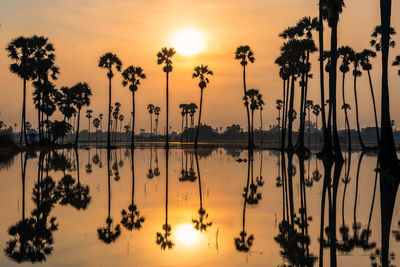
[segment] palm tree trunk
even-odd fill
[[[110,132],[111,115],[111,78],[109,78],[109,93],[108,110],[108,122],[107,139],[107,148],[109,148],[111,147]]]
[[[199,133],[201,118],[202,110],[203,94],[203,89],[201,89],[201,93],[200,104],[199,111],[198,124],[197,128],[195,141],[194,148],[197,149],[198,147],[198,141]]]
[[[181,144],[183,140],[183,136],[184,128],[183,130],[184,124],[184,115],[182,115],[181,118],[181,133],[180,140]]]
[[[288,144],[287,149],[289,150],[293,150],[292,131],[293,119],[293,115],[294,95],[294,85],[295,77],[293,73],[291,80],[290,99],[289,107],[289,111],[288,118],[289,116],[288,131]]]
[[[28,145],[28,141],[26,127],[26,79],[24,79],[23,82],[23,102],[22,119],[21,131],[20,138],[20,146],[22,143],[22,131],[24,136],[25,141],[25,145]]]
[[[131,135],[131,147],[133,150],[134,146],[134,142],[135,128],[135,93],[136,92],[132,91],[132,127],[131,132],[132,130]]]
[[[281,148],[284,148],[285,136],[284,126],[285,118],[285,108],[287,104],[285,94],[286,96],[286,80],[283,79],[283,95],[282,99],[283,103],[282,110],[282,120],[280,121],[281,127],[280,140],[279,144]],[[279,112],[280,114],[280,111]]]
[[[261,131],[261,147],[263,144],[263,134],[264,136],[263,129],[263,123],[262,114],[262,110],[263,110],[261,106],[260,111],[260,123],[261,129],[260,127]],[[280,116],[280,111],[279,113],[279,118]]]
[[[354,76],[354,93],[355,97],[356,113],[356,117],[357,131],[359,142],[363,150],[367,149],[366,148],[362,140],[360,129],[359,120],[358,104],[357,91],[357,81],[356,83],[357,78],[358,77]]]
[[[254,111],[252,108],[251,113],[251,140],[254,140]]]
[[[288,120],[288,110],[289,104],[288,106],[289,98],[289,94],[290,76],[287,80],[286,85],[286,97],[284,101],[284,109],[283,111],[284,115],[284,120],[282,128],[282,140],[281,149],[283,150],[285,146],[286,139],[286,135]]]
[[[378,122],[376,108],[374,93],[373,88],[371,76],[369,68],[368,70],[368,75],[370,88],[372,100],[373,102],[374,114],[375,124],[376,130],[377,142],[378,148],[380,145],[380,137],[379,133]]]
[[[348,142],[348,149],[350,152],[352,148],[351,143],[351,134],[347,110],[348,109],[344,106],[346,105],[345,96],[345,92],[344,88],[345,84],[345,72],[343,72],[342,81],[342,89],[343,107],[345,115],[345,120],[347,128]]]
[[[75,142],[75,146],[76,148],[78,144],[79,134],[80,118],[80,113],[81,109],[79,107],[78,111],[77,120],[77,126],[76,135]]]
[[[89,117],[88,131],[88,145],[90,142],[90,119]]]
[[[165,135],[166,133],[165,143],[166,141],[165,148],[169,148],[169,141],[168,137],[169,133],[169,92],[168,88],[169,84],[169,72],[166,72],[166,131]]]
[[[250,130],[251,132],[250,125],[250,119],[249,104],[247,98],[246,80],[246,68],[247,67],[243,66],[243,85],[244,91],[245,105],[247,114],[248,130],[248,147],[251,148],[254,146],[253,139],[252,141]]]

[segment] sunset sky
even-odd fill
[[[282,41],[277,35],[288,26],[293,26],[302,16],[317,16],[317,1],[305,0],[270,0],[266,1],[248,0],[206,0],[202,1],[186,0],[148,0],[144,1],[130,0],[39,0],[35,1],[21,0],[0,0],[0,79],[1,83],[0,118],[8,124],[19,123],[22,103],[22,81],[8,70],[10,61],[4,48],[10,40],[20,35],[29,36],[34,34],[47,36],[55,45],[57,58],[56,63],[60,68],[60,74],[55,86],[71,86],[78,82],[88,82],[94,92],[91,107],[96,117],[99,112],[106,113],[108,83],[105,69],[98,68],[98,58],[108,51],[118,54],[125,67],[129,65],[141,66],[147,75],[137,93],[137,129],[149,129],[149,116],[145,108],[150,103],[161,107],[160,130],[165,124],[165,75],[156,63],[156,53],[163,47],[172,45],[173,36],[181,29],[196,29],[206,37],[206,48],[196,56],[185,56],[178,53],[173,60],[174,70],[170,76],[170,124],[176,132],[180,130],[180,118],[179,104],[192,102],[199,103],[200,93],[197,83],[191,76],[194,65],[207,64],[215,73],[204,93],[204,111],[202,121],[214,127],[219,126],[225,127],[235,123],[245,124],[245,110],[242,103],[242,70],[239,62],[234,60],[234,52],[237,46],[247,44],[254,50],[256,61],[248,67],[248,88],[258,88],[264,96],[266,106],[264,110],[265,126],[276,123],[277,112],[275,108],[275,100],[282,97],[281,81],[274,60],[279,54]],[[379,24],[379,1],[373,0],[345,0],[346,6],[339,23],[339,45],[349,45],[358,51],[369,47],[370,35],[375,25]],[[371,100],[367,76],[364,72],[359,83],[360,111],[361,127],[372,126],[373,121]],[[389,78],[391,93],[391,116],[400,124],[400,79],[395,68],[391,68]],[[130,91],[121,84],[121,77],[118,73],[113,80],[113,102],[122,102],[122,112],[127,118],[131,111]],[[310,85],[310,98],[319,103],[319,71],[314,54],[312,70],[314,77]],[[380,111],[380,54],[373,62],[373,81]],[[355,111],[352,78],[348,75],[346,89],[348,101],[352,107],[350,118],[355,129]],[[36,125],[36,118],[32,102],[32,86],[28,85],[28,113],[27,120]],[[390,52],[390,63],[400,52],[400,38],[396,34],[397,47]],[[392,14],[400,14],[400,3],[394,0]],[[392,19],[392,26],[400,31],[400,20],[398,16]],[[344,127],[344,117],[341,109],[339,115],[339,128]],[[87,121],[83,120],[83,127],[87,128]],[[342,104],[340,93],[339,104],[339,108]]]

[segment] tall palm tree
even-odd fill
[[[166,140],[165,138],[166,145],[165,143],[166,148],[169,148],[168,134],[169,132],[169,73],[172,72],[173,68],[172,63],[172,58],[176,52],[175,52],[174,48],[168,48],[164,47],[161,51],[157,53],[157,64],[159,65],[164,64],[163,69],[163,70],[166,74],[166,129]]]
[[[46,111],[47,116],[51,115],[55,109],[55,104],[53,102],[56,90],[50,80],[56,80],[59,73],[59,68],[55,64],[55,49],[53,44],[49,42],[48,37],[34,35],[30,39],[33,58],[34,80],[33,84],[35,88],[34,95],[34,99],[35,105],[38,111],[38,119],[39,139],[42,144],[44,136],[43,123],[43,113]]]
[[[161,109],[160,107],[156,106],[154,109],[154,113],[156,117],[155,120],[155,133],[157,137],[158,134],[158,125],[159,117]]]
[[[342,60],[342,62],[339,68],[342,73],[342,99],[343,101],[342,108],[344,111],[345,115],[345,119],[348,137],[348,149],[350,152],[351,148],[351,132],[348,116],[347,110],[351,108],[350,107],[348,103],[346,103],[345,92],[345,79],[346,73],[350,70],[349,66],[351,62],[351,60],[354,56],[354,51],[351,47],[347,46],[343,46],[338,49],[338,51],[339,55]]]
[[[251,139],[254,140],[254,111],[260,109],[261,103],[263,104],[262,95],[260,94],[258,89],[249,89],[246,93],[246,99],[248,99],[250,103],[251,116],[250,131],[251,135]]]
[[[373,51],[368,49],[364,49],[360,54],[361,58],[360,60],[360,64],[364,71],[367,71],[368,75],[369,83],[370,87],[370,91],[372,99],[374,112],[375,126],[376,130],[377,142],[378,147],[380,146],[380,142],[379,131],[377,115],[375,100],[374,92],[372,82],[370,71],[372,69],[372,65],[370,62],[370,58],[375,58],[377,54]]]
[[[77,146],[79,137],[80,116],[80,112],[83,107],[85,106],[89,106],[90,104],[90,98],[92,94],[91,89],[87,83],[79,83],[77,84],[70,89],[73,90],[74,96],[74,106],[75,104],[77,111],[78,109],[77,116],[77,124],[75,142],[75,146]]]
[[[363,150],[367,149],[362,139],[361,133],[360,130],[359,117],[358,106],[357,87],[357,77],[359,77],[363,74],[359,70],[361,57],[360,53],[353,53],[351,60],[353,62],[353,66],[354,86],[355,106],[356,110],[356,117],[357,131],[359,142]]]
[[[247,93],[246,84],[246,67],[249,63],[247,62],[254,63],[255,59],[254,54],[250,47],[247,45],[243,46],[240,46],[236,49],[235,54],[235,60],[239,60],[241,65],[243,68],[243,86],[244,92],[243,96],[245,99],[245,105],[247,114],[248,130],[248,147],[250,148],[254,147],[254,144],[252,139],[251,141],[250,128],[250,117],[249,104],[247,99],[246,98],[246,91]]]
[[[86,118],[88,118],[88,144],[90,141],[90,120],[92,117],[92,113],[94,112],[90,109],[89,108],[86,112]]]
[[[281,110],[284,105],[284,101],[280,99],[277,99],[276,102],[276,108],[278,111],[278,119],[277,117],[278,125],[278,129],[279,141],[279,145],[281,142],[281,136],[280,132],[281,128],[280,124],[281,120]]]
[[[337,66],[338,52],[337,54],[338,36],[337,32],[338,28],[338,24],[340,15],[343,11],[344,5],[344,0],[331,0],[327,1],[322,1],[323,17],[328,21],[328,25],[331,29],[331,35],[330,46],[331,56],[330,61],[331,65],[329,73],[329,111],[327,127],[328,131],[332,131],[334,149],[335,155],[338,159],[343,160],[343,156],[341,150],[338,133],[337,126],[337,119],[336,96],[336,92]]]
[[[98,129],[100,125],[101,122],[99,118],[95,118],[93,121],[93,126],[95,127],[96,131],[96,144],[97,146],[98,138]]]
[[[123,81],[122,83],[125,88],[128,84],[129,85],[129,89],[132,93],[132,125],[131,130],[132,128],[131,139],[131,146],[133,149],[134,145],[135,123],[135,92],[137,91],[138,87],[141,83],[141,79],[142,80],[146,78],[146,74],[144,73],[142,68],[140,67],[128,66],[122,73]]]
[[[188,106],[188,104],[180,104],[179,107],[181,110],[181,143],[183,139],[184,127],[184,119],[187,112]]]
[[[107,143],[107,147],[110,148],[111,144],[110,136],[111,114],[111,91],[112,93],[111,81],[114,75],[113,70],[114,65],[115,69],[119,72],[121,71],[122,63],[121,61],[116,54],[113,54],[109,52],[107,53],[106,53],[100,57],[98,66],[101,68],[107,69],[107,76],[109,80],[109,89],[108,114],[108,118]]]
[[[202,110],[203,96],[203,91],[207,86],[209,82],[209,76],[211,76],[214,74],[213,71],[208,68],[208,65],[203,65],[202,63],[202,65],[194,67],[194,73],[192,74],[192,78],[199,78],[199,83],[198,85],[201,91],[200,102],[199,113],[198,122],[195,140],[194,147],[196,150],[198,147],[198,141],[200,126]]]
[[[119,141],[121,141],[122,129],[122,124],[124,120],[124,115],[122,114],[120,114],[118,118],[120,122],[120,132],[119,130],[120,136]]]
[[[147,109],[150,115],[150,136],[152,140],[153,131],[152,128],[152,114],[153,116],[155,106],[152,104],[148,104],[147,107]]]
[[[32,52],[32,44],[31,39],[21,36],[14,39],[7,45],[6,50],[8,53],[8,57],[10,57],[13,62],[9,67],[11,72],[19,76],[23,81],[23,97],[22,114],[21,125],[20,146],[22,143],[22,134],[24,137],[25,143],[27,146],[28,141],[26,129],[25,125],[26,119],[26,82],[32,80],[34,77],[33,67]]]

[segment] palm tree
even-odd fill
[[[190,116],[191,122],[191,126],[189,127],[193,128],[194,126],[194,116],[198,107],[197,106],[195,103],[190,103],[188,107],[188,111]]]
[[[120,129],[119,133],[120,131],[120,136],[119,141],[121,141],[122,129],[122,123],[124,120],[124,115],[122,114],[120,114],[118,118],[120,122]]]
[[[281,110],[284,105],[284,101],[280,99],[277,99],[276,102],[276,108],[278,111],[278,119],[277,117],[278,125],[278,129],[279,141],[279,145],[281,142],[281,136],[280,132],[281,126],[280,127],[281,117]]]
[[[173,68],[172,63],[172,58],[176,52],[175,52],[174,48],[168,48],[164,47],[157,55],[157,64],[159,65],[164,64],[163,69],[163,70],[166,74],[166,129],[166,140],[166,148],[169,148],[168,134],[169,132],[169,80],[169,73],[172,72]]]
[[[90,120],[92,117],[92,113],[94,112],[90,109],[89,108],[86,112],[86,118],[88,118],[88,143],[90,143]]]
[[[95,118],[93,121],[93,126],[95,127],[96,131],[96,145],[98,141],[97,135],[98,129],[98,126],[99,128],[101,122],[99,118]]]
[[[184,125],[184,120],[185,116],[187,113],[188,108],[188,104],[180,104],[179,107],[181,110],[181,118],[182,116],[181,121],[181,143],[183,139]]]
[[[208,76],[212,76],[213,75],[213,71],[208,68],[208,65],[203,65],[202,63],[202,65],[194,67],[194,73],[192,74],[192,78],[199,78],[199,83],[198,85],[201,91],[199,112],[198,123],[195,140],[194,147],[196,150],[198,147],[198,141],[200,126],[202,110],[203,95],[203,91],[207,86],[209,82],[209,80]]]
[[[259,109],[261,102],[263,105],[262,95],[260,94],[258,89],[250,89],[245,93],[247,94],[243,101],[245,101],[249,100],[250,101],[251,117],[250,129],[251,139],[254,140],[254,111]]]
[[[353,63],[354,71],[353,69],[354,83],[354,91],[355,99],[356,115],[357,131],[359,142],[363,150],[367,149],[362,140],[360,129],[359,118],[358,106],[357,89],[357,77],[360,77],[362,74],[360,70],[359,72],[359,68],[361,57],[360,53],[353,53],[351,60]]]
[[[91,105],[90,104],[90,98],[92,94],[91,89],[87,83],[79,83],[74,86],[70,89],[73,91],[74,97],[74,104],[78,110],[77,115],[78,116],[77,121],[77,125],[75,142],[75,146],[77,146],[79,137],[80,116],[80,112],[82,108],[82,107]]]
[[[50,80],[57,80],[57,76],[59,73],[59,68],[55,64],[55,49],[53,44],[49,42],[48,37],[34,35],[34,36],[30,38],[33,58],[34,80],[33,84],[35,88],[34,95],[34,99],[35,105],[38,111],[38,119],[39,139],[42,144],[43,142],[44,135],[43,124],[43,114],[45,111],[48,118],[55,110],[54,98],[56,90]]]
[[[376,57],[376,53],[368,49],[364,49],[361,53],[360,56],[361,54],[360,64],[364,71],[367,71],[369,80],[370,90],[373,104],[374,112],[375,125],[377,138],[377,142],[378,148],[380,145],[380,141],[378,123],[376,108],[374,92],[372,82],[370,71],[372,69],[372,65],[370,62],[369,58],[374,58]]]
[[[152,131],[152,115],[154,112],[154,108],[156,107],[152,104],[148,104],[147,107],[147,109],[150,115],[150,136],[152,140],[153,129]]]
[[[141,83],[141,79],[142,80],[146,78],[146,74],[144,73],[142,68],[140,67],[128,66],[122,73],[123,81],[122,83],[125,88],[128,84],[129,85],[129,89],[132,93],[132,128],[131,141],[131,145],[132,149],[134,147],[135,117],[135,92],[137,91],[138,87]]]
[[[400,66],[400,55],[399,55],[397,56],[396,56],[395,60],[392,62],[392,66]],[[400,68],[398,71],[398,76],[400,76]]]
[[[355,56],[355,52],[354,51],[351,47],[347,46],[343,46],[338,49],[339,56],[342,58],[342,62],[339,69],[342,73],[342,99],[343,101],[342,108],[344,111],[345,115],[345,119],[348,137],[348,149],[350,152],[351,148],[351,132],[348,116],[347,110],[350,109],[350,105],[346,103],[345,94],[345,79],[346,73],[350,70],[349,66],[351,62],[351,59]]]
[[[340,14],[342,13],[344,6],[344,0],[336,0],[334,1],[322,1],[322,6],[324,18],[328,21],[328,25],[331,29],[331,38],[330,42],[331,46],[331,54],[330,61],[331,65],[329,73],[329,109],[328,122],[327,127],[328,131],[333,131],[333,143],[334,147],[335,155],[339,160],[343,160],[338,134],[337,127],[337,118],[336,99],[336,95],[337,63],[338,56],[337,49],[337,31]]]
[[[371,47],[373,47],[377,52],[381,52],[382,50],[382,41],[383,43],[382,34],[383,29],[381,25],[377,25],[374,29],[371,35],[372,38],[370,42]],[[392,40],[392,36],[396,34],[396,32],[394,28],[392,27],[390,27],[388,31],[389,37],[389,47],[394,48],[396,44],[394,40]]]
[[[107,147],[110,148],[111,144],[110,136],[111,114],[111,92],[112,90],[111,85],[111,81],[114,75],[113,72],[113,65],[119,73],[121,71],[122,63],[115,53],[113,54],[109,52],[104,54],[104,55],[100,57],[98,66],[101,68],[108,69],[107,76],[109,80],[109,89],[108,114],[108,118],[107,143]]]
[[[100,126],[100,130],[102,133],[102,128],[103,122],[102,124],[103,117],[103,113],[101,113],[99,114]]]
[[[158,134],[158,125],[159,117],[161,109],[160,107],[156,106],[154,109],[154,113],[156,117],[155,120],[155,133],[157,137]]]
[[[247,99],[246,96],[247,89],[246,88],[246,67],[249,63],[247,62],[254,63],[255,59],[254,54],[250,47],[247,45],[244,46],[240,46],[236,49],[235,54],[235,60],[239,60],[241,65],[243,68],[243,84],[244,94],[243,96],[245,100],[245,105],[247,114],[248,130],[248,147],[250,148],[254,147],[254,144],[250,134],[250,117],[249,104]]]
[[[10,66],[10,71],[18,76],[23,79],[23,99],[22,114],[21,125],[20,146],[22,143],[22,131],[23,133],[26,146],[28,141],[26,129],[25,125],[26,119],[26,82],[32,80],[34,77],[33,68],[32,51],[32,47],[31,39],[21,36],[14,39],[7,45],[6,49],[8,53],[8,57],[10,57],[13,62]]]

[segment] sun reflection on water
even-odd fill
[[[189,224],[183,224],[176,228],[175,234],[176,238],[176,239],[179,243],[185,247],[191,247],[197,244],[200,238],[200,233],[194,229],[193,225]]]

